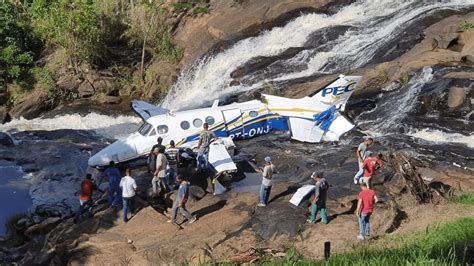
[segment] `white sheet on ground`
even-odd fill
[[[296,206],[299,206],[304,198],[309,194],[314,192],[315,186],[316,185],[305,185],[303,186],[297,190],[290,200],[290,203]]]
[[[229,154],[226,147],[225,143],[221,141],[215,141],[208,147],[210,147],[209,154],[209,162],[215,169],[218,173],[226,171],[235,171],[238,169]]]
[[[292,117],[288,120],[290,121],[291,132],[292,138],[299,141],[306,142],[315,143],[320,142],[324,132],[317,126],[315,126],[314,121],[298,118]]]

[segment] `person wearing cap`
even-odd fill
[[[311,201],[311,218],[306,222],[313,224],[315,223],[318,210],[320,213],[321,219],[323,224],[327,224],[328,222],[326,208],[327,190],[329,189],[329,185],[327,181],[323,176],[322,172],[317,173],[313,171],[311,178],[316,182],[315,187],[315,192],[313,197]]]
[[[264,169],[259,170],[258,172],[262,173],[262,182],[260,192],[260,201],[258,205],[260,207],[264,207],[268,205],[271,190],[272,186],[272,177],[274,172],[276,172],[276,167],[272,164],[272,160],[270,156],[268,156],[264,158],[265,164],[263,168]]]
[[[196,170],[197,172],[201,170],[209,168],[208,167],[209,151],[209,147],[211,143],[211,142],[217,140],[217,138],[214,132],[209,130],[208,127],[209,129],[208,123],[204,123],[203,126],[203,131],[200,135],[200,136],[197,148],[198,149]]]
[[[358,184],[364,173],[363,164],[364,161],[367,157],[367,149],[372,145],[374,141],[373,138],[369,137],[363,142],[359,145],[357,151],[356,150],[356,155],[358,162],[359,170],[354,177],[354,184]]]
[[[164,153],[165,152],[165,148],[164,146],[162,147],[157,149],[156,166],[152,181],[152,187],[154,195],[157,196],[158,194],[158,190],[159,188],[160,192],[168,190],[167,189],[165,182],[164,184],[164,179],[166,175],[166,170],[168,165],[168,161]]]
[[[367,157],[364,161],[363,163],[364,175],[363,180],[365,184],[367,184],[367,188],[372,188],[372,179],[375,174],[376,170],[383,166],[383,165],[382,161],[374,156],[372,152],[368,151],[367,153]]]

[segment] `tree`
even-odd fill
[[[54,1],[46,0],[33,0],[31,6],[31,10],[34,28],[36,33],[48,44],[53,46],[58,45],[64,48],[67,54],[70,65],[76,73],[81,72],[80,66],[82,62],[91,63],[97,53],[99,45],[101,40],[99,24],[99,11],[92,0],[58,0]]]
[[[8,1],[1,1],[0,6],[0,74],[7,83],[17,79],[28,71],[32,65],[35,53],[34,48],[37,44],[31,34],[31,30],[27,22],[25,11],[20,4],[14,4]]]

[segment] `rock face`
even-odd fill
[[[175,38],[177,45],[184,48],[184,56],[181,63],[186,66],[191,62],[208,52],[210,47],[214,47],[219,51],[219,43],[230,43],[232,39],[255,35],[260,31],[275,24],[281,23],[286,21],[291,17],[303,10],[317,10],[322,11],[326,9],[326,5],[335,1],[327,0],[270,0],[268,1],[211,1],[210,9],[211,13],[200,17],[184,20],[184,24],[178,28]]]
[[[61,222],[61,218],[57,217],[51,217],[38,224],[36,224],[30,227],[25,231],[25,235],[31,238],[35,235],[47,233],[48,232]]]
[[[36,90],[24,100],[24,101],[15,106],[10,110],[9,114],[11,118],[16,118],[23,117],[27,119],[31,119],[38,116],[45,111],[49,109],[48,97],[48,93],[46,91]]]

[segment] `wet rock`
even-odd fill
[[[15,146],[15,144],[12,138],[9,134],[2,132],[0,132],[0,145],[6,146],[7,147],[11,147]]]
[[[42,113],[48,110],[50,107],[48,103],[48,92],[40,90],[37,90],[32,93],[22,102],[15,106],[10,110],[9,114],[11,118],[18,118],[23,117],[27,119],[31,119],[37,117]]]
[[[38,224],[42,222],[43,220],[44,222],[44,218],[38,215],[33,215],[32,218],[32,220],[34,224]]]
[[[31,238],[35,235],[42,234],[44,234],[48,232],[54,228],[55,226],[61,222],[61,218],[57,217],[50,217],[45,220],[39,224],[36,224],[30,227],[25,231],[25,235]]]
[[[465,99],[466,93],[468,90],[467,88],[453,87],[449,89],[449,91],[447,105],[451,108],[456,108],[462,105]]]
[[[120,104],[122,100],[122,98],[118,96],[104,96],[100,98],[100,102],[102,103],[111,104]]]
[[[6,106],[0,106],[0,124],[5,122],[9,119],[7,119],[8,115],[8,110]]]
[[[25,217],[26,218],[20,218],[22,219],[18,220],[15,226],[16,229],[18,230],[22,230],[26,228],[31,226],[32,224],[30,220],[31,219],[29,219]]]
[[[93,95],[95,91],[94,92],[94,88],[89,82],[85,81],[86,82],[81,83],[78,88],[78,95],[80,98],[84,98],[89,97]]]
[[[72,75],[60,75],[56,83],[56,84],[60,89],[68,91],[77,92],[80,82]]]

